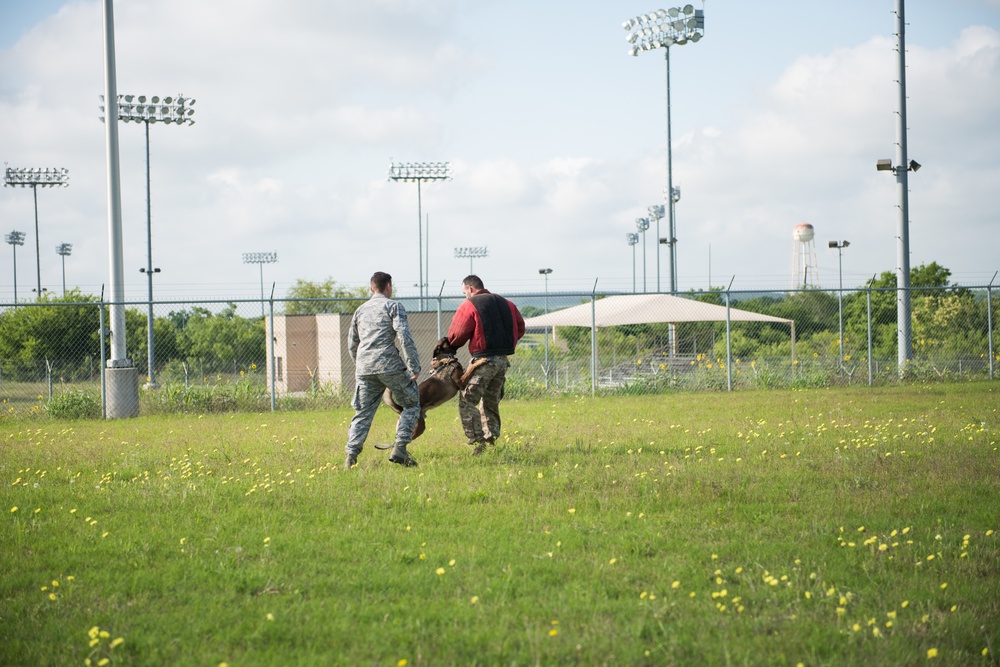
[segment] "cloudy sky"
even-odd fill
[[[282,297],[297,279],[363,285],[375,269],[393,273],[398,295],[416,295],[419,276],[417,186],[387,181],[389,161],[451,161],[454,179],[422,187],[423,210],[429,219],[428,291],[457,294],[470,260],[454,258],[455,247],[486,246],[490,255],[473,266],[495,292],[542,292],[541,267],[552,268],[549,290],[632,290],[634,249],[638,284],[643,287],[643,244],[631,249],[625,239],[650,204],[661,203],[666,180],[664,51],[628,56],[622,21],[660,5],[618,0],[118,0],[115,5],[118,93],[195,97],[196,125],[151,127],[153,261],[158,299],[251,298],[260,291],[260,266],[243,264],[243,252],[277,252],[279,262],[262,267],[266,290]],[[674,180],[683,192],[677,211],[679,288],[786,288],[791,284],[794,225],[814,224],[821,286],[837,285],[837,255],[827,241],[850,240],[842,262],[846,287],[897,266],[895,178],[875,171],[875,159],[895,157],[896,72],[894,0],[840,0],[833,2],[708,0],[704,40],[670,50]],[[987,284],[1000,267],[1000,164],[1000,0],[909,1],[907,11],[909,156],[923,165],[910,179],[911,264],[939,261],[963,284]],[[93,0],[0,0],[0,159],[12,167],[66,167],[70,186],[38,191],[42,286],[61,291],[60,242],[74,244],[65,266],[67,284],[95,294],[109,279],[105,135],[98,108],[104,87],[102,4]],[[120,124],[126,295],[145,296],[146,234],[145,145],[142,125]],[[36,287],[34,212],[30,189],[0,190],[0,230],[27,233],[16,258],[20,298]],[[0,303],[13,298],[12,247],[0,247]],[[645,286],[657,289],[656,229],[649,230],[645,248]],[[659,283],[670,286],[666,251],[660,255]]]

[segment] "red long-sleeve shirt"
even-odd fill
[[[525,325],[522,315],[513,303],[486,290],[477,290],[457,309],[448,332],[449,343],[456,348],[460,348],[468,341],[470,355],[474,357],[505,355],[513,354],[517,342],[524,335]]]

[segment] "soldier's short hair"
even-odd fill
[[[392,277],[388,273],[377,271],[372,276],[370,282],[371,287],[376,291],[383,294],[392,281]]]

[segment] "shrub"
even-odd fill
[[[100,393],[86,390],[72,390],[55,395],[44,408],[51,417],[59,419],[93,419],[102,417],[102,409]]]

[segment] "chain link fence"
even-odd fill
[[[994,379],[999,356],[994,286],[911,288],[912,352],[899,355],[896,289],[699,292],[680,296],[795,323],[716,320],[670,323],[670,312],[648,312],[650,323],[615,326],[562,326],[529,328],[508,371],[506,398],[539,397],[554,394],[587,395],[630,395],[697,390],[731,390],[885,384],[953,379]],[[126,349],[140,373],[140,413],[321,409],[350,403],[354,367],[345,345],[351,314],[362,301],[339,299],[153,302],[126,303]],[[3,419],[48,415],[70,417],[104,415],[102,368],[108,356],[108,304],[72,291],[61,299],[0,305],[0,397]],[[426,374],[434,341],[446,332],[461,297],[399,298],[406,306]],[[528,318],[607,297],[599,292],[507,295]]]

